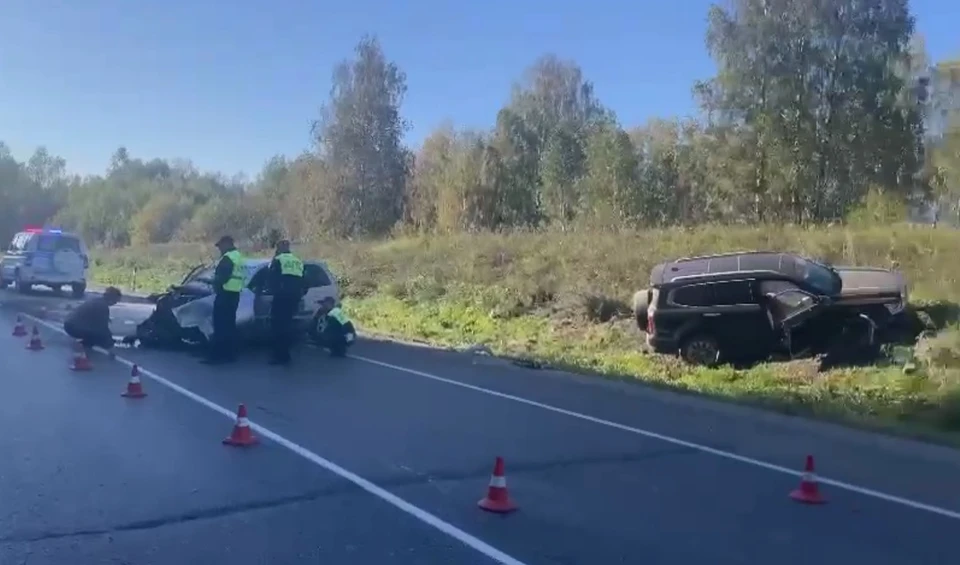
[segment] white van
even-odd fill
[[[35,286],[45,286],[59,292],[64,286],[69,286],[74,297],[82,299],[86,290],[89,265],[89,256],[87,247],[79,236],[57,229],[29,228],[16,234],[0,262],[0,289],[13,284],[19,292],[27,293]]]

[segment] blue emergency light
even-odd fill
[[[27,233],[40,233],[63,234],[62,230],[59,228],[45,228],[34,226],[28,226],[23,230]]]

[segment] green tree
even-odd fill
[[[639,160],[636,150],[627,133],[618,126],[597,128],[587,139],[585,155],[585,164],[586,174],[583,180],[583,205],[585,213],[592,223],[607,227],[617,227],[629,222],[636,222],[643,214],[639,178]]]
[[[339,64],[334,72],[330,99],[313,129],[318,152],[333,182],[326,189],[331,191],[329,200],[335,204],[334,213],[325,219],[331,230],[342,235],[382,235],[388,233],[401,218],[409,157],[401,141],[407,125],[400,115],[400,106],[406,91],[406,77],[396,64],[387,60],[377,39],[365,36],[355,48],[355,59]]]

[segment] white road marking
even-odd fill
[[[351,358],[371,364],[466,389],[574,418],[691,449],[791,476],[801,477],[803,472],[767,462],[644,429],[630,426],[513,395],[465,383],[426,372],[351,354]],[[953,519],[960,520],[960,512],[916,501],[818,475],[819,482],[840,489]]]
[[[493,560],[504,565],[526,565],[525,563],[503,552],[466,532],[378,486],[370,481],[322,457],[302,446],[266,428],[251,421],[250,428],[262,436],[287,449],[322,468],[354,484],[411,516],[457,540]],[[140,374],[222,415],[232,421],[236,421],[236,413],[213,402],[137,364]],[[66,335],[63,329],[51,323],[24,312],[25,317],[55,332]],[[135,363],[118,355],[116,361],[132,369]]]

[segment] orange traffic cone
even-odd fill
[[[39,351],[45,348],[40,337],[37,326],[34,325],[31,338],[27,346],[27,350]]]
[[[245,404],[240,404],[238,409],[236,422],[231,435],[223,440],[223,444],[227,445],[244,447],[254,445],[258,443],[258,438],[252,434],[247,417],[247,410]]]
[[[141,383],[139,370],[137,365],[133,365],[130,378],[127,385],[126,391],[121,394],[121,396],[129,398],[142,398],[148,395],[144,391]]]
[[[814,470],[814,459],[812,455],[807,455],[805,469],[799,487],[790,493],[789,497],[796,501],[807,504],[821,504],[826,503],[826,499],[820,493]]]
[[[75,353],[71,364],[70,369],[74,371],[89,371],[93,369],[92,364],[87,356],[86,351],[81,342],[75,342]]]
[[[484,510],[496,513],[508,513],[517,509],[516,505],[511,499],[507,489],[503,458],[498,456],[495,462],[495,466],[490,481],[486,497],[478,502],[478,506]]]
[[[18,315],[15,326],[12,333],[13,337],[22,337],[27,335],[27,331],[23,322],[23,319],[21,315]]]

